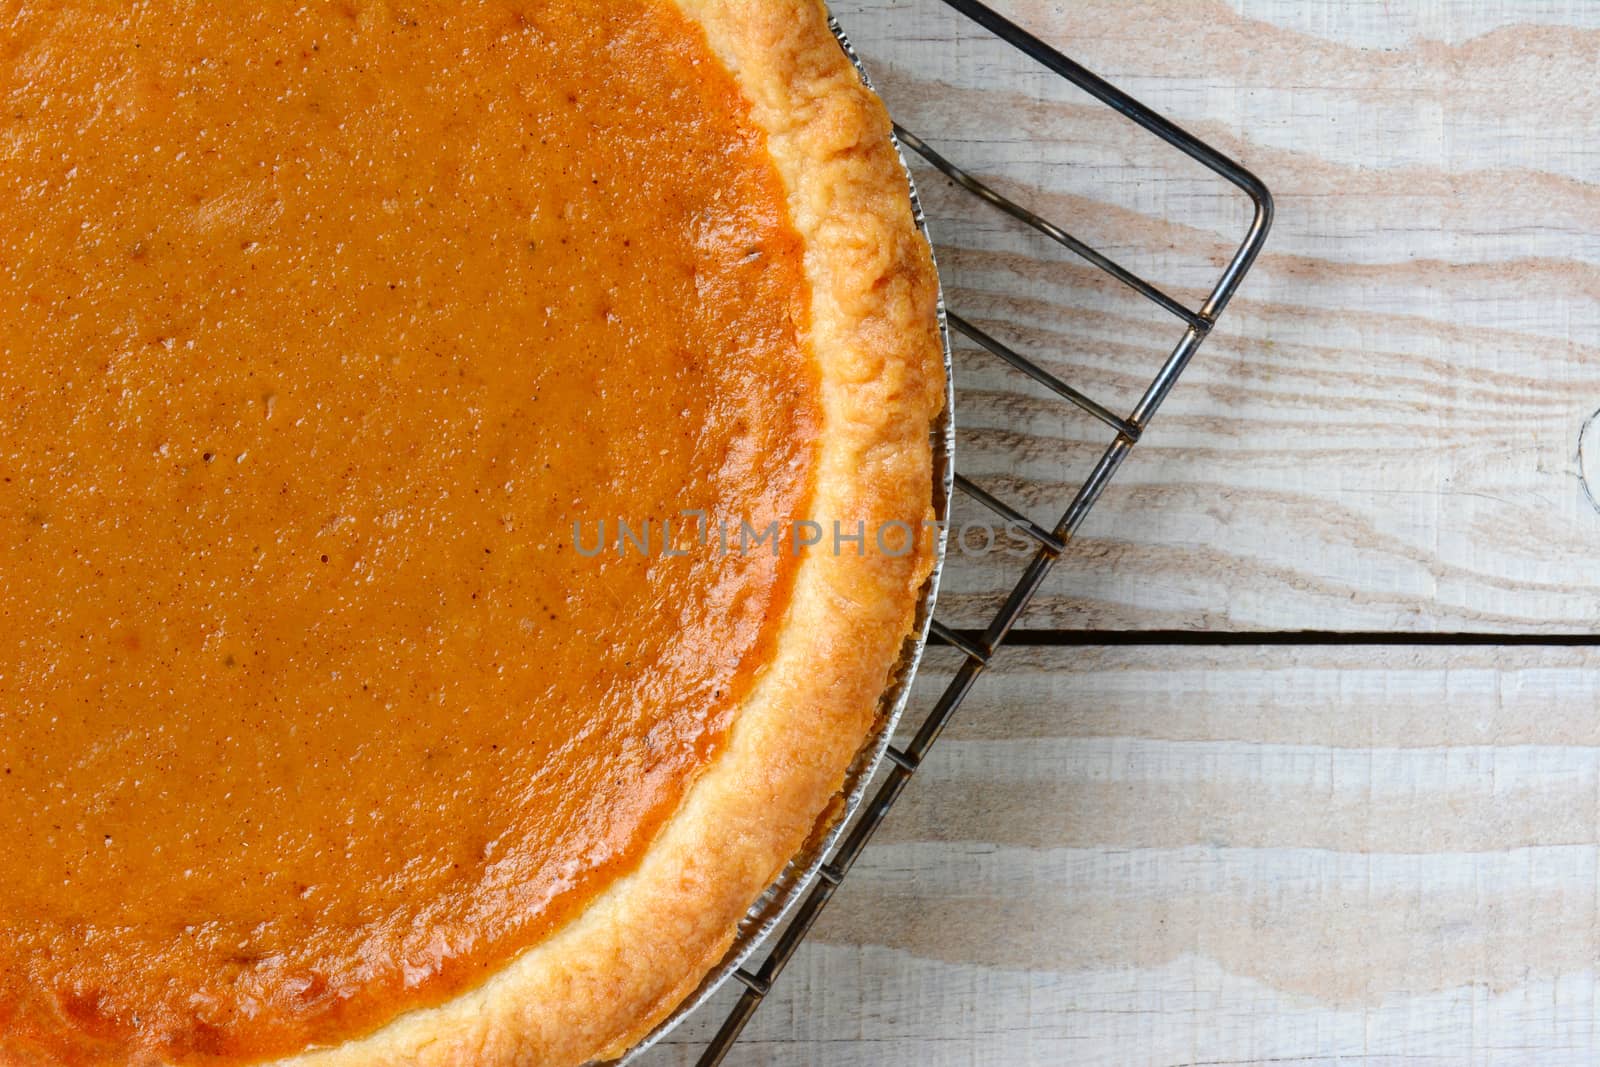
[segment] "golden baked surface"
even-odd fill
[[[930,268],[877,102],[858,85],[814,3],[789,0],[251,5],[0,2],[0,346],[0,909],[0,1063],[251,1062],[288,1056],[343,1062],[575,1063],[626,1047],[673,1007],[723,951],[739,916],[810,830],[866,733],[929,563],[929,537],[875,539],[885,524],[916,528],[929,512],[928,424],[942,396]],[[865,548],[726,551],[696,540],[692,509],[738,529],[803,519],[869,530]],[[618,519],[648,528],[653,545],[616,544]]]

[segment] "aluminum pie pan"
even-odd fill
[[[946,383],[944,407],[929,430],[933,454],[933,509],[937,520],[934,567],[920,591],[913,627],[903,646],[880,701],[876,725],[847,771],[843,787],[820,818],[807,843],[747,912],[727,953],[668,1017],[611,1065],[615,1067],[630,1065],[709,1000],[782,924],[786,916],[808,891],[860,805],[879,768],[910,697],[913,680],[925,649],[946,558],[946,527],[954,484],[954,408],[953,363],[943,291],[936,268],[936,309]],[[890,133],[905,176],[914,223],[925,239],[930,236],[920,199],[900,144]],[[836,20],[830,15],[829,26],[866,87],[875,92],[870,76]]]

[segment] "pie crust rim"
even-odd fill
[[[695,24],[741,88],[785,188],[793,226],[804,241],[805,274],[812,290],[809,346],[818,367],[821,406],[813,516],[853,534],[858,518],[873,532],[897,521],[915,529],[914,548],[901,556],[878,550],[810,551],[796,567],[793,595],[768,657],[723,744],[630,873],[609,885],[564,927],[526,950],[478,986],[433,1007],[404,1012],[371,1034],[276,1061],[294,1067],[353,1067],[370,1064],[575,1065],[617,1057],[666,1018],[722,959],[752,904],[807,842],[872,730],[934,561],[931,428],[946,399],[945,371],[938,322],[938,283],[927,241],[918,229],[886,112],[839,44],[820,0],[670,0]]]

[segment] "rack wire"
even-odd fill
[[[1006,197],[943,156],[919,136],[896,124],[897,140],[965,190],[1083,259],[1180,321],[1184,331],[1133,408],[1124,416],[1089,396],[947,307],[948,327],[1107,426],[1114,437],[1052,527],[1043,526],[958,471],[954,474],[955,489],[1027,535],[1036,551],[988,626],[980,631],[960,630],[931,619],[932,637],[962,654],[961,666],[923,717],[910,743],[885,750],[888,773],[854,823],[817,868],[814,880],[790,920],[756,968],[740,967],[730,973],[745,988],[698,1062],[701,1067],[721,1064],[938,739],[1071,541],[1216,323],[1264,244],[1274,212],[1271,195],[1264,183],[1243,166],[1102,79],[977,0],[940,1],[1241,190],[1253,205],[1253,217],[1242,239],[1199,308],[1192,308],[1061,228]]]

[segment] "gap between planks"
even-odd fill
[[[1318,645],[1461,646],[1498,647],[1502,646],[1577,647],[1600,646],[1600,633],[1559,633],[1549,634],[1456,632],[1432,633],[1333,631],[1194,631],[1161,629],[1105,630],[1023,629],[1011,631],[999,646],[1052,647],[1115,646],[1227,646]],[[972,644],[982,643],[983,630],[952,628],[958,637]],[[950,642],[930,634],[929,646],[953,647]]]

